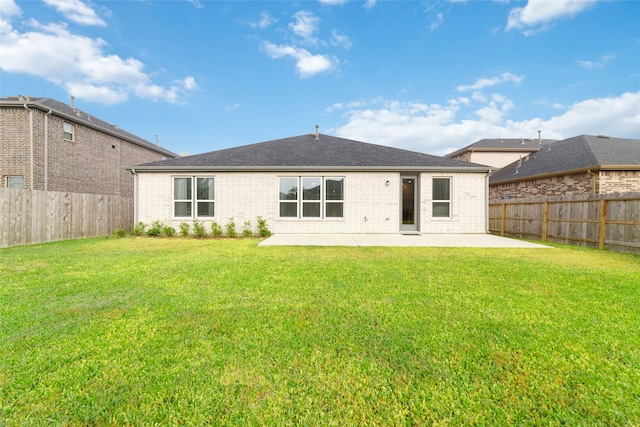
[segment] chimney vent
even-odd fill
[[[316,127],[315,140],[319,140],[319,125],[316,125]]]
[[[75,98],[72,94],[70,98],[71,100],[70,104],[71,108],[75,110],[74,103]]]

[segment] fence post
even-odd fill
[[[600,204],[599,232],[599,240],[598,249],[605,249],[606,227],[607,206],[607,202],[605,199],[601,199]]]
[[[505,234],[506,218],[506,205],[504,202],[502,205],[501,228],[501,236],[505,237],[504,236]]]
[[[547,241],[548,230],[549,210],[549,205],[548,201],[544,201],[543,215],[542,230],[541,241]]]

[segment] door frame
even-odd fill
[[[420,213],[419,192],[419,176],[417,175],[401,174],[400,179],[399,216],[399,230],[402,232],[419,232]],[[413,180],[413,192],[411,201],[413,206],[409,208],[413,210],[413,223],[404,223],[405,203],[405,180]]]

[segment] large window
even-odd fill
[[[210,177],[174,177],[173,182],[174,217],[203,217],[207,218],[214,217],[215,212],[214,183],[214,178]]]
[[[75,141],[75,125],[71,124],[72,123],[63,122],[63,139],[71,141]]]
[[[432,217],[441,218],[446,218],[450,217],[450,186],[451,181],[450,178],[433,178],[432,185]]]
[[[22,176],[7,176],[6,179],[6,188],[21,189],[25,188],[24,187],[24,180]]]
[[[283,218],[342,218],[344,201],[344,177],[280,177],[279,182],[279,216]]]

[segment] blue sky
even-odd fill
[[[640,1],[541,0],[517,1],[221,1],[164,1],[0,0],[0,96],[30,95],[66,101],[75,96],[75,107],[146,139],[175,152],[195,154],[240,145],[314,132],[317,123],[321,133],[440,155],[445,154],[484,138],[536,138],[540,129],[544,138],[562,139],[581,134],[602,134],[640,139]]]

